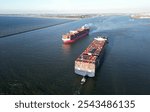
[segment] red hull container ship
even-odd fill
[[[95,38],[94,40],[85,50],[75,61],[75,73],[84,77],[86,76],[90,77],[94,77],[95,76],[95,72],[96,70],[99,66],[102,60],[102,58],[104,50],[106,43],[108,43],[107,37],[97,37],[99,38]]]
[[[89,28],[84,26],[82,26],[82,27],[74,31],[70,31],[70,32],[64,35],[62,35],[62,39],[64,43],[72,43],[76,41],[81,38],[86,37],[89,33]]]

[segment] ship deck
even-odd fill
[[[104,46],[106,40],[100,40],[100,41],[95,39],[94,40],[86,49],[76,60],[76,61],[88,63],[95,63],[95,62],[97,58],[100,54],[100,53],[102,50]]]
[[[62,38],[66,39],[64,38],[70,38],[70,37],[78,34],[85,31],[89,31],[89,28],[82,27],[76,30],[72,31],[71,31],[67,33],[64,35],[62,35]]]

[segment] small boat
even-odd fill
[[[84,76],[81,80],[81,85],[82,85],[86,82],[86,78]]]

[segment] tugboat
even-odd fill
[[[81,83],[79,84],[83,85],[86,81],[86,78],[84,76],[81,80]]]

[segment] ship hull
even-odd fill
[[[84,34],[80,35],[73,39],[62,39],[65,44],[73,43],[77,41],[78,39],[86,37],[89,33],[90,32],[85,32]]]
[[[94,77],[95,75],[95,70],[94,72],[90,72],[83,70],[75,69],[75,73],[84,77],[86,76],[90,77]]]

